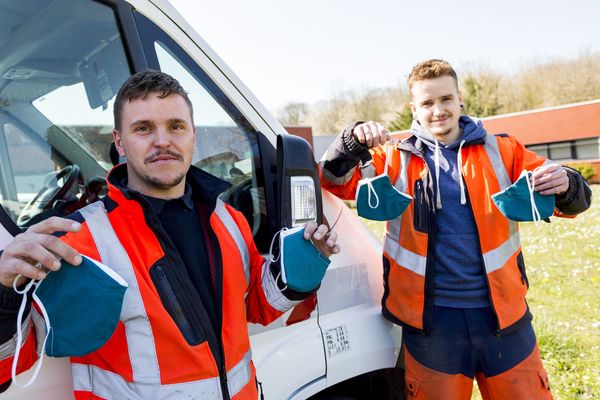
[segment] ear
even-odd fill
[[[122,143],[122,139],[121,134],[117,129],[113,129],[113,140],[115,144],[115,146],[118,152],[120,157],[126,157],[124,147],[123,149]]]
[[[458,97],[460,105],[460,108],[464,108],[464,102],[462,92],[459,91],[458,93]]]
[[[411,110],[413,114],[414,115],[416,111],[416,107],[413,101],[410,101],[409,105]]]

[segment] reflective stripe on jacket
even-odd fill
[[[498,329],[503,330],[530,316],[525,299],[527,287],[517,224],[504,217],[493,203],[491,195],[507,187],[517,179],[523,169],[532,170],[548,161],[532,152],[508,135],[493,136],[487,133],[484,144],[473,144],[462,149],[462,176],[467,190],[477,227],[491,300],[498,318]],[[399,218],[388,222],[384,242],[384,267],[385,289],[383,303],[384,315],[395,322],[421,330],[426,329],[429,314],[426,310],[432,305],[434,263],[433,244],[428,243],[435,240],[433,187],[430,174],[423,158],[422,149],[414,147],[415,140],[408,139],[396,146],[389,164],[388,174],[396,188],[414,197],[412,203]],[[325,161],[330,162],[327,153],[320,164],[322,187],[345,199],[354,199],[358,181],[364,177],[384,173],[385,153],[382,147],[371,149],[372,163],[366,167],[357,166],[338,177],[323,167]]]

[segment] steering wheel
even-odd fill
[[[46,176],[42,187],[32,200],[27,203],[21,212],[17,220],[17,225],[23,226],[34,217],[38,214],[53,207],[55,202],[63,198],[78,181],[80,169],[76,164],[67,166],[58,172],[52,172]],[[63,184],[59,185],[59,180],[63,180]]]

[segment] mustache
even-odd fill
[[[446,113],[442,115],[440,115],[432,119],[432,121],[437,121],[448,118],[452,117],[452,114],[450,113]]]
[[[183,157],[180,154],[167,149],[161,149],[163,150],[158,150],[158,151],[149,156],[144,159],[144,163],[148,163],[152,162],[157,158],[163,156],[169,156],[177,160],[183,161]]]

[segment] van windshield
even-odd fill
[[[110,151],[113,123],[112,104],[119,87],[131,74],[113,9],[105,4],[93,1],[59,0],[24,0],[17,2],[10,0],[0,0],[0,202],[11,218],[23,227],[56,212],[55,207],[63,207],[68,212],[69,205],[80,200],[82,195],[91,184],[97,188],[97,177],[104,177],[111,166]]]

